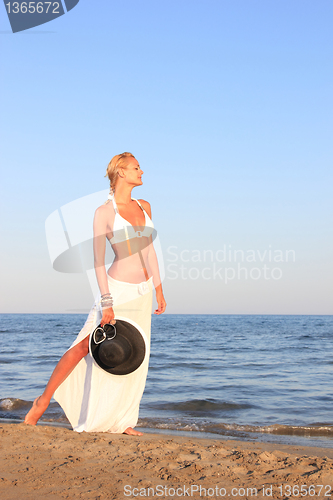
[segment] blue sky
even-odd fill
[[[104,169],[113,155],[130,150],[138,159],[144,172],[144,185],[132,194],[150,201],[161,244],[165,271],[164,287],[169,313],[269,314],[332,314],[332,306],[332,83],[332,25],[333,5],[331,1],[204,1],[81,1],[72,11],[50,23],[13,35],[3,6],[0,25],[2,79],[1,84],[1,205],[2,211],[1,266],[1,312],[65,312],[89,310],[93,297],[86,274],[60,274],[52,269],[45,234],[45,221],[51,213],[74,200],[108,188]],[[228,263],[220,260],[224,249],[241,250],[245,260],[253,250],[256,260],[241,262],[232,256]],[[293,250],[294,259],[286,262],[286,250]],[[269,255],[281,256],[279,261],[269,260]],[[239,274],[238,265],[247,269]]]

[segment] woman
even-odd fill
[[[138,435],[143,434],[133,428],[137,423],[139,407],[147,375],[149,356],[152,292],[154,285],[158,307],[154,314],[162,314],[165,310],[166,306],[159,274],[157,259],[152,243],[154,232],[149,202],[131,199],[132,188],[142,185],[142,171],[138,162],[130,152],[113,157],[107,168],[107,175],[110,181],[110,193],[108,201],[96,210],[94,221],[94,264],[100,293],[83,328],[70,349],[66,352],[58,363],[42,395],[35,400],[31,409],[25,417],[25,424],[35,425],[48,406],[52,395],[60,403],[75,431],[104,431]],[[144,333],[147,351],[144,361],[138,369],[128,375],[114,376],[105,372],[94,363],[89,351],[89,334],[100,324],[115,323],[114,316],[135,322]],[[115,254],[115,258],[107,273],[105,267],[106,238],[108,239]]]

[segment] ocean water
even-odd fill
[[[333,316],[213,315],[152,315],[152,339],[150,365],[146,387],[140,409],[139,426],[149,430],[164,432],[178,432],[227,438],[266,441],[312,446],[333,447]],[[1,314],[0,319],[1,351],[0,358],[0,418],[20,421],[31,405],[34,398],[41,393],[59,358],[72,343],[85,321],[86,315],[33,314],[25,315]],[[40,421],[63,425],[69,425],[61,408],[54,400]]]

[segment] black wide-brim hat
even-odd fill
[[[115,325],[107,324],[102,327],[100,325],[91,333],[89,341],[89,350],[94,360],[100,368],[114,375],[125,375],[133,372],[141,365],[145,357],[146,351],[146,347],[144,338],[137,325],[133,324],[129,320],[117,319]]]

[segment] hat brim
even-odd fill
[[[93,332],[91,332],[89,340],[89,351],[94,361],[98,366],[100,368],[113,375],[126,375],[132,373],[141,366],[145,358],[146,352],[146,340],[140,326],[130,320],[121,318],[115,318],[116,322],[117,337],[119,335],[127,340],[131,346],[131,353],[128,359],[120,365],[112,367],[103,364],[99,357],[99,349],[101,344],[95,344],[93,337]]]

